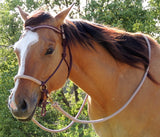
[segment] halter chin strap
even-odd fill
[[[45,109],[46,105],[46,101],[48,97],[48,92],[46,84],[54,75],[57,71],[61,65],[63,61],[66,63],[68,69],[68,73],[67,78],[69,77],[72,65],[72,56],[71,51],[69,46],[67,46],[63,26],[61,26],[61,30],[58,29],[58,28],[48,25],[41,25],[34,27],[26,26],[25,28],[26,30],[35,31],[36,29],[40,29],[45,28],[50,29],[57,33],[61,34],[62,38],[62,46],[63,48],[62,57],[59,63],[56,68],[52,73],[45,81],[41,81],[31,76],[25,75],[16,75],[14,79],[16,81],[18,79],[26,79],[31,81],[39,85],[40,85],[40,87],[42,94],[42,101],[43,99],[42,106],[42,112],[43,110],[45,111],[41,113],[43,114],[41,115],[45,115],[46,111],[43,109]],[[66,59],[66,46],[68,49],[70,59],[70,63],[69,65]]]

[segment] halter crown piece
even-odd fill
[[[53,102],[53,100],[48,97],[48,92],[46,84],[50,79],[57,71],[60,66],[64,60],[68,68],[68,74],[67,78],[68,78],[71,70],[72,64],[72,56],[71,52],[70,47],[66,45],[66,41],[63,26],[61,26],[61,30],[60,30],[52,26],[46,25],[38,25],[40,26],[32,27],[27,26],[25,29],[33,31],[37,29],[45,28],[50,29],[62,35],[62,44],[63,50],[62,57],[59,63],[56,68],[50,76],[44,81],[37,80],[36,78],[26,75],[18,75],[14,77],[15,81],[20,78],[30,80],[41,86],[40,87],[42,92],[42,97],[44,98],[42,104],[42,115],[45,115],[46,111],[47,98],[49,98],[50,101],[53,107],[60,111],[62,113],[72,121],[68,126],[64,128],[59,130],[55,130],[49,129],[43,126],[37,121],[33,118],[32,119],[33,122],[42,129],[49,132],[54,133],[63,131],[67,129],[71,126],[72,126],[74,122],[82,123],[86,124],[91,123],[98,123],[106,121],[112,118],[117,115],[121,112],[130,104],[133,99],[137,94],[142,86],[148,74],[149,70],[149,65],[148,65],[140,82],[138,86],[128,101],[118,110],[112,114],[104,118],[99,119],[95,120],[91,120],[89,121],[85,120],[81,120],[77,119],[81,112],[86,102],[88,95],[86,95],[86,96],[81,107],[79,111],[75,117],[72,116],[66,112],[59,106],[57,102]],[[142,35],[144,38],[148,47],[148,56],[150,62],[151,56],[151,47],[150,43],[148,39],[145,35]],[[70,59],[70,63],[69,65],[65,58],[66,56],[66,47],[68,48]]]

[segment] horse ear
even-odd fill
[[[59,26],[62,25],[64,20],[74,5],[76,3],[73,3],[70,7],[65,10],[61,12],[57,15],[56,14],[55,20],[56,18],[57,23]]]
[[[29,14],[25,12],[18,6],[19,12],[23,21],[25,22],[26,21],[28,16],[29,16]]]

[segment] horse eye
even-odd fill
[[[53,48],[48,48],[45,54],[46,55],[52,54],[54,50]]]

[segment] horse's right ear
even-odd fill
[[[19,12],[24,23],[26,21],[28,16],[29,16],[29,14],[25,12],[18,6]]]

